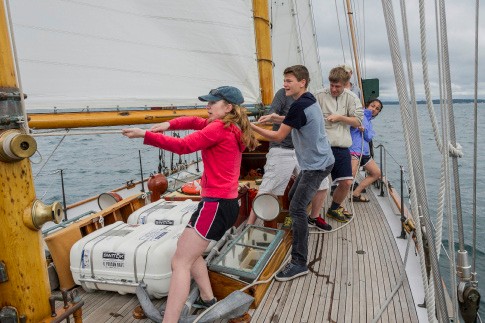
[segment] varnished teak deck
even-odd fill
[[[403,264],[393,236],[382,210],[374,194],[366,194],[372,201],[368,203],[354,203],[356,214],[352,222],[334,233],[319,234],[312,228],[309,240],[309,274],[287,282],[273,282],[261,304],[257,309],[251,312],[253,322],[371,322],[400,278],[400,270]],[[83,309],[84,322],[145,322],[149,320],[134,320],[131,311],[139,304],[135,295],[120,295],[110,292],[96,292],[89,294],[83,294],[82,298],[85,302]],[[380,322],[417,322],[418,320],[407,278],[382,315]],[[334,227],[339,227],[343,225],[329,220]],[[159,305],[165,301],[160,300],[155,304]]]
[[[354,203],[356,215],[351,223],[332,233],[319,234],[312,228],[309,240],[309,275],[284,283],[274,282],[261,305],[253,314],[253,322],[371,322],[395,285],[400,279],[400,271],[403,264],[387,221],[375,197],[371,194],[366,194],[372,201],[368,203]],[[407,279],[382,315],[380,322],[417,322],[418,320],[410,288]],[[326,219],[334,228],[341,227],[342,224]]]

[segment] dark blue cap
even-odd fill
[[[240,90],[234,87],[230,86],[222,86],[217,88],[210,91],[208,95],[200,96],[197,98],[202,101],[215,101],[224,100],[230,103],[239,105],[243,103],[244,99],[242,94]]]

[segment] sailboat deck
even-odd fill
[[[373,194],[364,194],[372,200],[368,203],[354,203],[355,213],[354,220],[346,226],[331,220],[326,220],[334,227],[343,227],[332,233],[319,234],[315,229],[311,230],[309,241],[309,274],[288,282],[280,282],[274,281],[261,305],[252,315],[254,322],[371,322],[400,278],[400,272],[403,264],[391,230],[377,199]],[[383,313],[379,322],[417,322],[418,319],[408,280],[405,278],[403,285]]]
[[[309,248],[309,274],[305,276],[286,282],[273,281],[259,307],[255,310],[251,310],[252,322],[371,322],[395,285],[400,279],[400,271],[403,264],[391,230],[375,195],[367,193],[370,203],[354,203],[356,214],[353,221],[346,226],[331,220],[327,221],[334,227],[343,227],[332,233],[319,234],[315,229],[310,229]],[[133,318],[132,311],[139,303],[135,295],[121,295],[111,292],[96,292],[94,293],[82,293],[81,297],[85,302],[83,309],[84,322],[147,322],[150,320],[138,320]],[[379,322],[417,322],[418,318],[408,280],[405,278],[403,285],[383,313]],[[156,307],[165,302],[165,299],[155,302]]]

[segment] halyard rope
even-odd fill
[[[399,46],[397,38],[396,25],[394,18],[393,12],[392,2],[384,0],[382,0],[383,9],[386,26],[393,65],[393,69],[395,78],[398,95],[402,108],[400,109],[401,113],[404,132],[406,152],[410,177],[410,184],[413,189],[410,197],[412,213],[414,216],[416,224],[416,235],[419,245],[423,246],[421,227],[419,216],[418,205],[416,194],[418,193],[415,189],[414,162],[411,153],[409,129],[406,124],[410,123],[408,112],[409,110],[409,102],[408,97],[405,91],[406,87],[404,80],[402,61],[400,55]],[[425,290],[428,318],[429,322],[436,322],[434,300],[434,296],[429,290],[433,288],[428,288],[428,281],[426,276],[425,260],[423,248],[418,248],[419,253],[422,281]]]

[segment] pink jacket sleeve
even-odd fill
[[[207,119],[202,118],[198,117],[178,117],[180,118],[176,118],[169,121],[170,125],[170,129],[168,130],[187,130],[191,129],[196,130],[200,130],[204,128],[208,124]]]
[[[146,132],[144,140],[144,144],[150,145],[167,150],[171,151],[178,154],[186,154],[201,150],[212,146],[218,143],[222,138],[225,133],[223,130],[224,124],[219,121],[214,121],[209,124],[200,130],[190,134],[182,138],[177,138],[158,133]],[[171,121],[177,120],[175,119]]]

